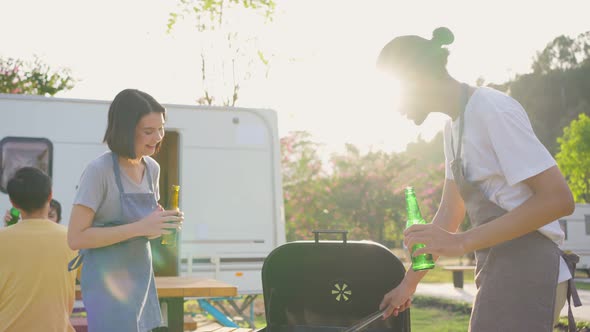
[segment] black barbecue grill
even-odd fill
[[[266,332],[294,332],[343,331],[356,324],[377,311],[384,295],[401,282],[405,274],[405,268],[399,259],[387,248],[374,242],[366,241],[347,241],[345,231],[315,231],[315,241],[298,241],[287,243],[273,250],[265,260],[262,270],[262,279],[266,318]],[[403,332],[410,331],[410,313],[409,309],[395,317],[391,317],[386,320],[380,318],[366,327],[368,332]],[[342,235],[342,241],[319,241],[319,233],[338,233]]]

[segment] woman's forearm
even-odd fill
[[[134,237],[140,236],[136,223],[125,224],[125,225],[109,227],[89,227],[78,232],[74,235],[69,237],[69,243],[71,248],[75,250],[82,249],[87,249],[104,247],[124,241]]]

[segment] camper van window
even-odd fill
[[[565,240],[569,239],[568,238],[567,225],[567,220],[563,219],[560,219],[559,222],[560,226],[565,235]]]
[[[0,142],[0,190],[6,194],[6,186],[8,182],[18,169],[27,166],[39,168],[51,177],[52,173],[52,158],[53,148],[52,144],[48,139],[42,138],[16,137],[5,137]]]
[[[590,235],[590,215],[585,215],[585,229],[586,235]]]

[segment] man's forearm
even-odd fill
[[[527,234],[565,215],[572,214],[568,209],[569,203],[567,199],[563,199],[551,194],[535,194],[524,203],[508,213],[490,222],[472,229],[462,234],[465,252],[469,252],[491,247]]]

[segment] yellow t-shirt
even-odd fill
[[[67,243],[67,229],[63,226],[49,220],[37,219],[26,219],[12,226],[0,229],[0,331],[5,332],[45,331],[50,332],[74,332],[69,320],[75,300],[75,285],[76,271],[68,272],[67,263],[78,254],[71,250]]]

